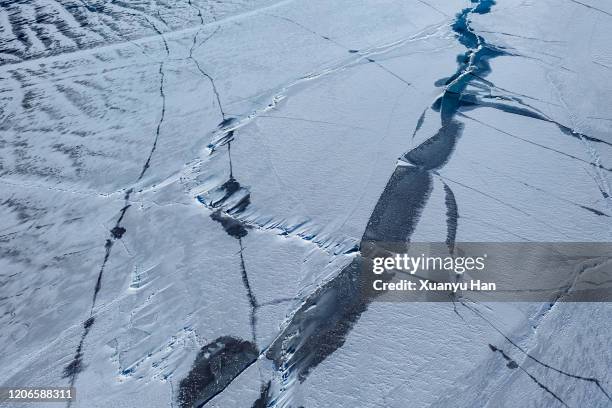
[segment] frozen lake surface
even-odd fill
[[[293,0],[181,1],[21,0],[0,2],[0,334],[0,386],[75,386],[78,398],[71,407],[237,407],[608,407],[612,405],[611,303],[478,303],[464,299],[442,303],[385,303],[362,297],[357,284],[366,242],[532,242],[611,242],[612,234],[612,4],[590,0],[411,0],[351,1]]]

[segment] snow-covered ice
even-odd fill
[[[71,407],[365,407],[603,407],[612,405],[611,303],[476,303],[465,301],[438,303],[386,303],[361,298],[355,282],[365,255],[362,244],[371,240],[427,242],[610,242],[612,238],[612,5],[592,0],[363,0],[115,1],[93,0],[0,0],[0,355],[2,387],[76,387],[77,397]],[[23,403],[18,406],[43,407],[46,403]]]

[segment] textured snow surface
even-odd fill
[[[612,407],[612,307],[609,303],[481,304],[463,300],[452,303],[388,303],[363,301],[353,283],[359,270],[361,239],[450,242],[468,241],[609,242],[612,238],[612,4],[590,0],[359,0],[118,1],[88,0],[0,0],[0,365],[0,386],[75,386],[78,393],[71,407],[281,407]],[[60,406],[22,403],[23,407]]]

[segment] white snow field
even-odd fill
[[[17,0],[0,2],[0,367],[0,387],[76,387],[76,401],[62,404],[76,408],[237,407],[317,408],[432,407],[612,407],[612,304],[604,302],[478,303],[465,299],[441,303],[389,303],[359,299],[351,288],[362,257],[361,240],[428,242],[612,242],[612,3],[592,0],[237,0]],[[3,402],[0,407],[58,407],[58,402]]]

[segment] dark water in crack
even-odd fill
[[[247,227],[241,222],[232,217],[225,215],[220,209],[210,214],[211,219],[221,224],[227,234],[237,239],[245,237],[248,234]]]
[[[126,230],[124,227],[116,226],[109,232],[111,232],[111,236],[115,239],[120,239],[126,231]]]
[[[489,344],[489,348],[494,352],[499,352],[502,356],[507,362],[507,367],[511,369],[515,369],[519,367],[515,360],[514,360],[506,354],[503,350],[499,349],[491,344]]]
[[[565,407],[569,407],[562,398],[548,387],[542,383],[534,376],[527,371],[507,354],[507,353],[491,344],[488,345],[491,351],[495,353],[499,353],[506,362],[506,367],[513,370],[515,369],[519,369],[531,379],[536,385],[542,389]]]
[[[459,215],[458,210],[457,203],[453,192],[448,185],[444,182],[445,199],[446,211],[447,233],[447,237],[445,242],[448,247],[450,253],[454,253],[454,248],[457,230],[457,227]]]
[[[68,365],[64,367],[63,374],[63,378],[70,378],[70,386],[74,385],[74,382],[78,373],[82,371],[83,367],[82,356],[83,358],[83,345],[86,338],[95,320],[93,316],[86,320],[83,324],[84,331],[83,332],[79,344],[76,349],[75,354],[72,360]]]
[[[456,120],[450,120],[440,128],[436,134],[412,150],[404,154],[403,158],[414,165],[427,170],[432,170],[440,168],[446,164],[455,148],[455,147],[464,127],[462,123]]]
[[[267,402],[269,394],[271,383],[269,380],[266,384],[261,387],[260,396],[257,400],[253,403],[252,408],[266,408],[267,406]]]
[[[311,370],[344,344],[347,335],[375,295],[370,291],[372,275],[363,263],[369,263],[374,255],[371,251],[372,243],[381,241],[407,242],[420,218],[421,211],[426,203],[432,188],[432,176],[426,171],[416,167],[398,166],[392,175],[371,216],[361,241],[360,249],[361,255],[357,257],[332,280],[318,289],[308,297],[281,334],[268,349],[266,357],[274,362],[276,369],[291,374],[296,374],[299,381],[304,381]]]
[[[232,175],[224,184],[212,190],[212,194],[222,196],[218,199],[214,200],[209,200],[204,196],[198,196],[197,199],[202,203],[210,208],[215,209],[222,207],[224,211],[230,214],[235,214],[244,211],[250,204],[250,193],[243,187],[240,184]],[[234,196],[237,192],[244,192],[243,196],[241,197],[239,201],[230,205],[225,205],[228,200]]]
[[[188,375],[180,381],[177,399],[181,408],[192,408],[201,407],[224,390],[234,379],[238,375],[255,362],[258,356],[258,349],[253,343],[232,337],[224,336],[203,347],[198,354]]]
[[[377,203],[371,215],[362,238],[360,246],[362,250],[364,241],[397,242],[406,242],[412,234],[420,216],[420,212],[429,197],[432,187],[432,177],[430,173],[418,167],[400,166],[395,169]]]

